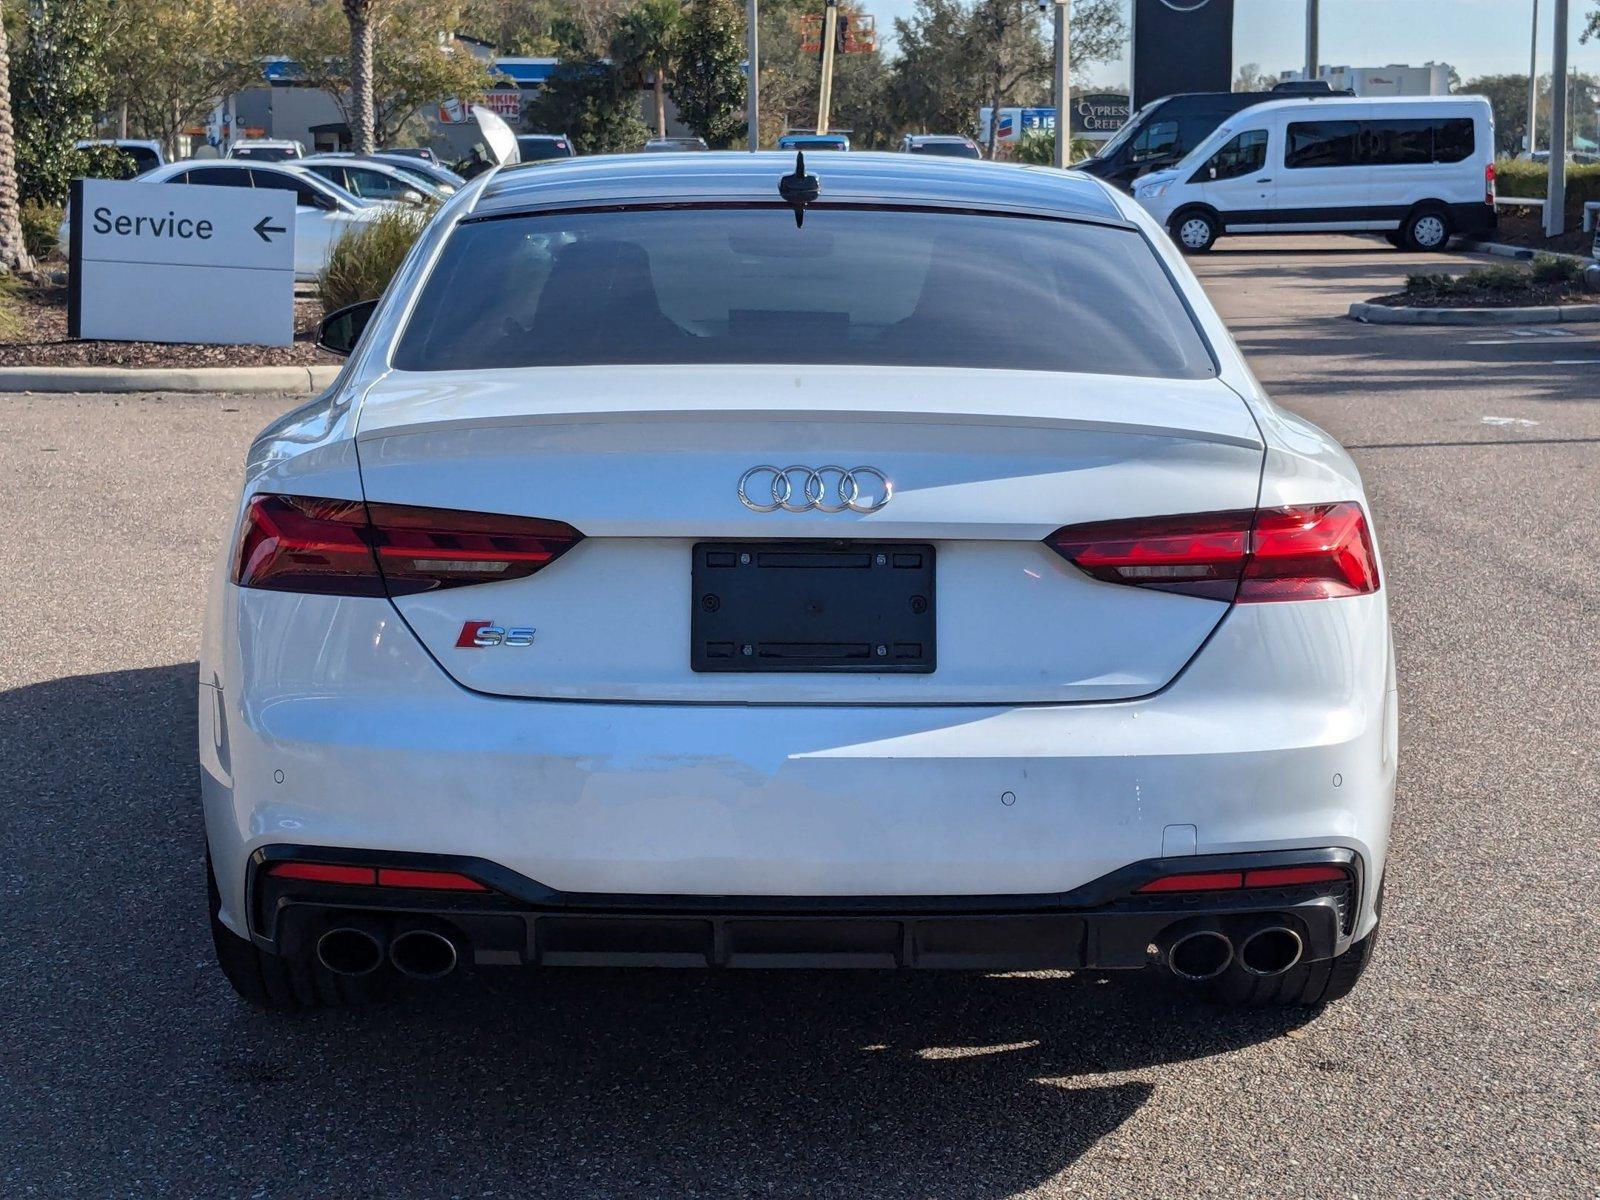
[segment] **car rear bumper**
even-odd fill
[[[482,696],[451,683],[383,600],[231,592],[240,606],[232,640],[210,648],[201,670],[199,744],[205,817],[225,925],[248,935],[248,864],[258,851],[283,844],[483,860],[557,894],[664,897],[881,898],[893,909],[906,897],[1059,897],[1138,862],[1196,855],[1335,848],[1355,853],[1367,878],[1379,878],[1386,852],[1394,782],[1394,699],[1383,598],[1236,607],[1190,666],[1165,689],[1142,700],[1105,704],[1011,706],[727,706],[528,701]],[[1370,894],[1361,895],[1352,934],[1362,936],[1374,921]],[[326,647],[317,654],[274,652],[279,645]]]
[[[1349,946],[1363,886],[1359,855],[1340,849],[1179,858],[1133,864],[1067,893],[1042,895],[890,897],[737,897],[564,894],[485,860],[274,844],[252,854],[247,883],[252,938],[266,951],[307,958],[326,931],[358,923],[386,940],[405,929],[442,931],[459,946],[462,959],[480,966],[605,966],[979,969],[1137,969],[1162,963],[1172,944],[1188,930],[1218,930],[1236,944],[1266,925],[1287,925],[1302,938],[1304,962],[1331,958]],[[382,865],[457,873],[488,885],[489,891],[456,893],[310,882],[271,875],[271,867],[284,861]],[[1142,883],[1178,872],[1220,872],[1311,864],[1335,865],[1349,872],[1345,880],[1283,887],[1181,894],[1137,894]]]

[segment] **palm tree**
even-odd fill
[[[0,271],[15,275],[31,276],[35,270],[23,237],[19,209],[19,193],[15,159],[14,131],[10,99],[9,54],[4,24],[0,20]]]
[[[356,154],[370,154],[376,150],[375,131],[375,109],[373,91],[373,67],[374,33],[372,22],[375,0],[341,0],[350,29],[351,130],[354,150]]]
[[[612,48],[614,59],[641,82],[647,74],[653,77],[656,136],[666,138],[666,84],[676,58],[676,46],[683,17],[681,0],[642,0],[623,15]]]

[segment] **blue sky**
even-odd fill
[[[1365,66],[1442,61],[1455,66],[1464,80],[1480,74],[1527,72],[1531,0],[1321,0],[1321,60],[1326,64]],[[1253,61],[1271,73],[1302,64],[1305,0],[1235,0],[1234,66]],[[1568,46],[1572,69],[1600,74],[1600,40],[1581,46],[1576,38],[1585,14],[1598,0],[1570,0],[1573,33]],[[910,15],[915,0],[865,0],[864,7],[875,15],[886,42],[892,42],[893,17]],[[1540,71],[1549,71],[1553,0],[1540,0]],[[1097,87],[1127,84],[1125,61],[1096,67],[1092,80]]]

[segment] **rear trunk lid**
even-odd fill
[[[363,398],[357,442],[368,501],[537,517],[570,523],[586,540],[532,577],[398,597],[395,607],[448,673],[464,686],[493,695],[589,700],[730,703],[1049,703],[1133,698],[1161,688],[1187,663],[1227,611],[1222,602],[1097,582],[1057,556],[1041,540],[1066,523],[1255,506],[1264,445],[1245,403],[1221,382],[977,370],[882,367],[603,367],[386,375]],[[892,497],[874,511],[756,511],[739,498],[740,478],[760,466],[870,468],[892,483]],[[784,661],[810,623],[839,661],[790,671]],[[457,645],[473,622],[536,630],[526,645]],[[782,572],[720,587],[708,582],[706,554],[726,552],[735,568]],[[915,572],[875,589],[816,571],[816,565]],[[857,633],[844,611],[858,595],[879,606]],[[770,471],[749,480],[747,498],[762,507],[773,500]],[[705,655],[715,644],[744,662],[713,664]],[[706,616],[724,591],[737,610]],[[906,668],[905,646],[922,656]]]

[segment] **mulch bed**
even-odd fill
[[[1581,213],[1574,213],[1567,223],[1567,232],[1555,239],[1546,238],[1542,226],[1542,213],[1537,209],[1511,209],[1500,210],[1497,229],[1486,240],[1551,252],[1588,256],[1593,236],[1581,230]]]
[[[0,340],[0,367],[29,366],[96,366],[142,368],[178,368],[321,364],[341,361],[315,347],[315,331],[322,312],[319,300],[295,300],[295,341],[291,346],[215,345],[79,340],[67,338],[67,288],[54,284],[21,290],[17,298],[22,330],[17,340]]]
[[[1492,308],[1550,306],[1580,303],[1600,303],[1600,295],[1574,291],[1565,283],[1530,283],[1522,287],[1507,291],[1483,291],[1470,294],[1433,294],[1409,292],[1394,293],[1371,298],[1368,303],[1397,307],[1442,308]]]

